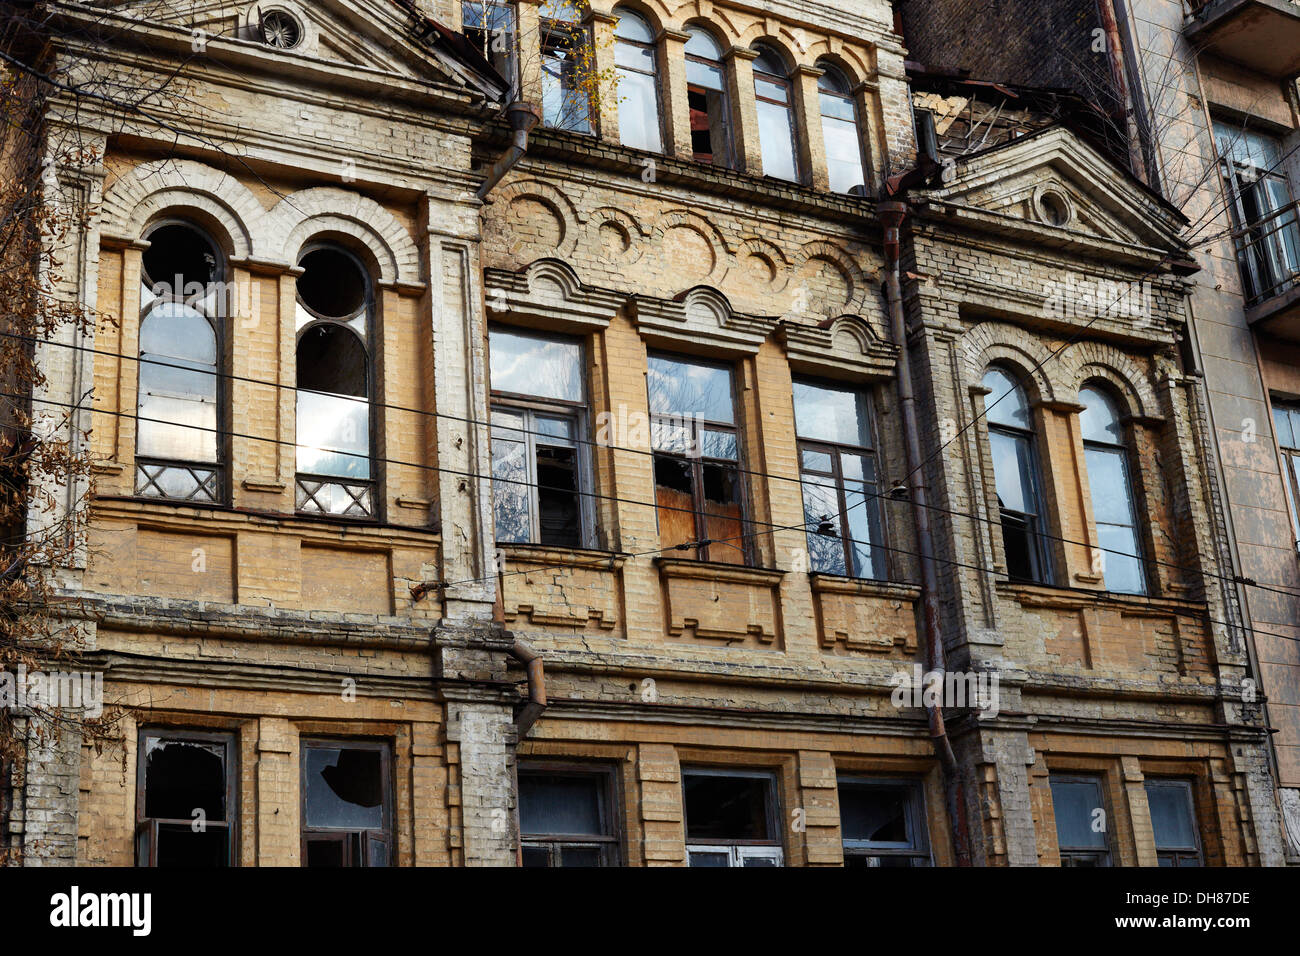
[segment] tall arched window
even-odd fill
[[[1045,537],[1045,514],[1030,409],[1023,389],[1007,370],[995,366],[987,370],[983,378],[983,386],[991,391],[986,397],[986,415],[1004,543],[1007,571],[1011,578],[1048,584],[1051,576]]]
[[[758,55],[753,62],[757,114],[758,118],[763,174],[797,182],[799,177],[796,148],[796,128],[792,106],[793,92],[785,62],[776,51],[763,46],[753,48]]]
[[[224,498],[220,425],[221,321],[226,311],[223,293],[224,259],[213,240],[190,222],[168,221],[146,233],[150,246],[143,254],[139,354],[135,491],[138,495],[201,502],[218,502]]]
[[[819,80],[819,95],[823,134],[831,190],[838,193],[865,194],[865,177],[861,138],[856,107],[852,98],[851,87],[843,72],[831,64],[818,63],[824,74]]]
[[[709,32],[699,26],[687,26],[688,39],[685,45],[685,57],[693,154],[696,161],[734,169],[735,163],[731,142],[730,112],[719,44]]]
[[[618,72],[620,138],[623,145],[655,152],[662,152],[661,125],[656,70],[657,59],[653,31],[642,16],[620,8],[615,33],[615,60]]]
[[[296,506],[299,511],[368,519],[376,515],[370,407],[373,387],[369,347],[373,308],[370,278],[360,261],[339,246],[325,244],[309,247],[298,262],[304,273],[298,279],[296,374],[297,398],[297,463]]]
[[[1107,590],[1120,593],[1145,594],[1147,589],[1146,575],[1140,549],[1136,522],[1137,508],[1128,465],[1129,457],[1116,407],[1110,396],[1097,387],[1085,387],[1080,392],[1080,401],[1085,407],[1080,419],[1088,478],[1099,544],[1102,550],[1102,573]]]

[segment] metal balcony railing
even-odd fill
[[[1292,202],[1232,232],[1232,236],[1242,276],[1247,308],[1251,308],[1300,286],[1300,202]]]

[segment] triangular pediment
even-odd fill
[[[418,14],[411,5],[394,0],[250,0],[234,3],[223,0],[166,0],[132,0],[105,4],[133,18],[191,32],[197,45],[228,41],[284,56],[295,62],[333,63],[389,74],[408,80],[455,83],[494,99],[504,92],[500,78],[478,56],[466,55],[451,32]]]
[[[1186,222],[1179,212],[1140,183],[1101,152],[1063,126],[1054,126],[990,150],[956,160],[942,187],[930,193],[935,198],[1041,228],[1057,231],[1077,240],[1095,239],[1132,246],[1168,250],[1179,247],[1178,234]]]

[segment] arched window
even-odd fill
[[[735,163],[731,142],[730,114],[719,44],[709,32],[699,26],[688,26],[686,31],[689,37],[685,45],[685,54],[692,147],[695,161],[734,169]]]
[[[1007,571],[1011,578],[1042,583],[1050,582],[1050,569],[1045,537],[1045,510],[1041,491],[1034,435],[1029,406],[1023,389],[1007,370],[995,366],[987,370],[983,378],[983,386],[991,391],[986,397],[986,415],[1004,543]]]
[[[298,279],[296,374],[297,400],[297,463],[296,508],[301,512],[367,518],[376,516],[370,407],[373,388],[369,347],[374,303],[369,275],[359,260],[340,247],[326,244],[309,247],[298,262],[304,273]]]
[[[1099,545],[1102,550],[1102,573],[1107,590],[1120,593],[1145,594],[1147,590],[1146,576],[1139,545],[1136,520],[1137,510],[1128,464],[1128,453],[1115,403],[1105,392],[1095,387],[1085,387],[1080,392],[1080,401],[1085,407],[1080,419],[1088,478]]]
[[[792,105],[792,85],[788,78],[788,70],[780,55],[770,48],[758,46],[753,49],[758,54],[753,63],[757,114],[758,118],[763,171],[767,175],[795,182],[800,181],[796,154],[796,129]]]
[[[615,61],[618,73],[620,139],[623,145],[655,152],[662,152],[661,126],[656,71],[657,59],[653,32],[647,22],[639,15],[626,10],[617,10],[618,20],[615,32]]]
[[[819,95],[823,134],[831,191],[864,196],[866,190],[861,138],[856,109],[848,80],[842,72],[833,65],[822,63],[818,66],[825,71],[819,82]]]
[[[224,277],[224,258],[208,235],[189,222],[169,221],[157,226],[145,235],[151,246],[143,253],[139,353],[135,490],[138,495],[201,502],[219,502],[224,496],[221,462],[220,410],[221,322],[226,309],[221,283]]]

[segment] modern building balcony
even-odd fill
[[[1188,40],[1196,46],[1271,77],[1284,78],[1300,73],[1300,3],[1295,0],[1189,0],[1192,14],[1185,31]]]
[[[1260,218],[1233,234],[1242,275],[1247,320],[1252,327],[1280,338],[1300,343],[1300,202],[1292,202]]]

